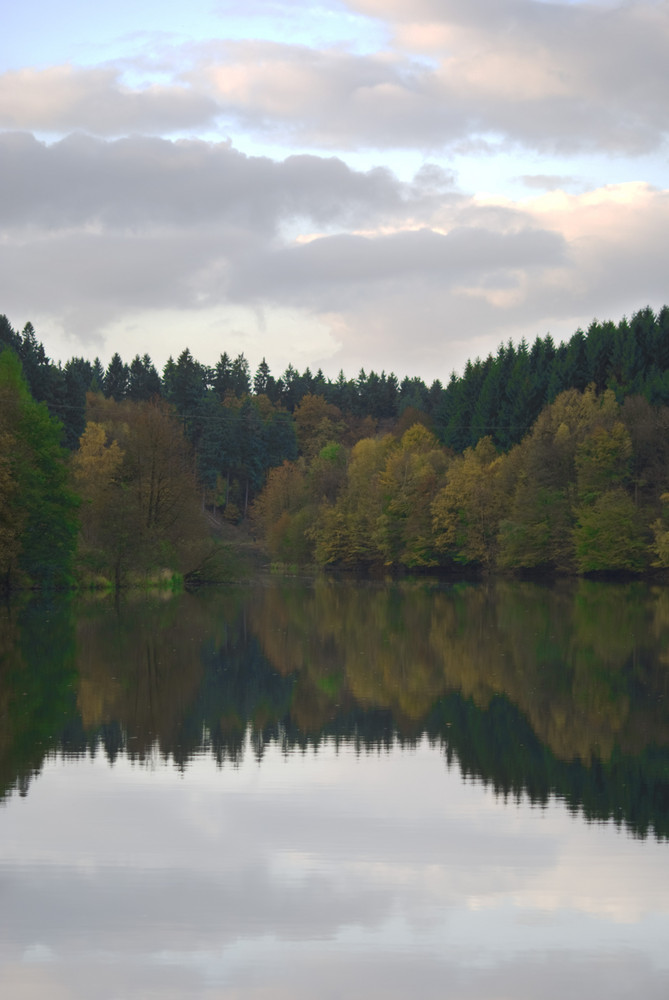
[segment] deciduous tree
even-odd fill
[[[63,587],[71,582],[71,565],[78,527],[77,514],[78,500],[69,487],[65,452],[61,445],[62,425],[50,415],[45,404],[36,402],[32,397],[22,374],[20,361],[11,349],[0,353],[0,438],[2,442],[0,465],[0,531],[3,543],[0,547],[0,572],[5,590],[23,585]]]

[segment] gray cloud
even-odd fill
[[[217,104],[211,97],[178,82],[171,84],[153,84],[140,88],[124,85],[118,68],[83,68],[68,66],[58,66],[40,70],[27,68],[0,74],[0,128],[41,130],[51,132],[66,132],[77,128],[101,135],[117,135],[135,131],[170,132],[211,125],[218,112]]]
[[[481,201],[454,191],[450,175],[431,165],[421,169],[411,183],[402,183],[387,170],[355,171],[334,157],[292,156],[281,162],[243,155],[228,144],[136,137],[107,141],[77,134],[49,146],[21,133],[0,135],[0,218],[4,234],[0,247],[0,307],[17,326],[31,318],[46,341],[58,329],[74,339],[57,354],[112,353],[119,344],[104,345],[109,328],[132,328],[159,363],[187,344],[208,363],[216,359],[226,330],[244,330],[251,362],[280,352],[282,358],[335,370],[376,367],[443,379],[472,356],[494,350],[501,340],[542,335],[567,336],[594,316],[616,319],[647,304],[659,309],[666,299],[666,260],[669,255],[669,195],[640,184],[577,195],[547,195],[522,203]],[[167,346],[164,315],[171,310],[174,342]],[[215,347],[208,331],[217,329]],[[256,318],[262,307],[264,327]]]
[[[340,159],[300,155],[277,162],[265,157],[247,157],[226,142],[213,144],[197,140],[170,141],[159,138],[135,136],[108,142],[77,133],[49,146],[26,133],[0,134],[0,220],[4,227],[36,226],[47,230],[92,226],[141,232],[154,227],[193,227],[225,225],[251,231],[273,232],[282,220],[299,218],[319,226],[365,225],[384,219],[389,222],[433,206],[435,198],[443,201],[448,177],[436,168],[422,172],[411,186],[403,185],[387,170],[379,168],[363,173],[350,169]]]
[[[296,248],[283,249],[246,262],[232,274],[231,295],[247,298],[268,296],[295,302],[324,297],[321,308],[336,309],[353,296],[365,299],[374,296],[373,283],[405,281],[420,277],[426,281],[437,281],[443,291],[464,279],[480,284],[489,280],[491,274],[500,275],[503,283],[507,283],[506,275],[520,268],[532,270],[564,263],[564,244],[558,234],[529,229],[514,233],[501,233],[481,228],[457,227],[446,235],[426,229],[370,238],[351,235],[325,237]]]

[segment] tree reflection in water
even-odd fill
[[[448,762],[505,795],[524,796],[542,804],[555,794],[592,819],[613,818],[639,835],[669,836],[669,733],[667,699],[669,668],[669,591],[636,583],[563,582],[556,586],[511,582],[450,586],[410,582],[383,584],[321,579],[311,583],[271,581],[177,597],[72,603],[68,601],[3,608],[0,618],[1,688],[0,776],[5,795],[16,789],[25,793],[48,753],[83,754],[102,748],[112,762],[121,751],[139,763],[160,756],[184,768],[195,754],[211,753],[220,764],[239,762],[248,745],[260,759],[268,743],[279,743],[286,752],[332,740],[375,751],[398,743],[412,745],[425,738],[442,747]]]

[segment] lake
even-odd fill
[[[669,589],[638,583],[565,582],[554,585],[506,581],[451,585],[423,581],[373,582],[266,578],[243,586],[186,594],[23,602],[0,609],[0,992],[12,1000],[220,1000],[224,998],[462,998],[466,1000],[663,997],[669,993]]]

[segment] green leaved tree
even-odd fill
[[[11,590],[20,587],[63,587],[71,582],[71,568],[78,528],[78,499],[69,487],[65,450],[61,447],[62,424],[50,415],[46,405],[33,400],[23,375],[20,361],[12,350],[4,350],[0,358],[0,589]]]

